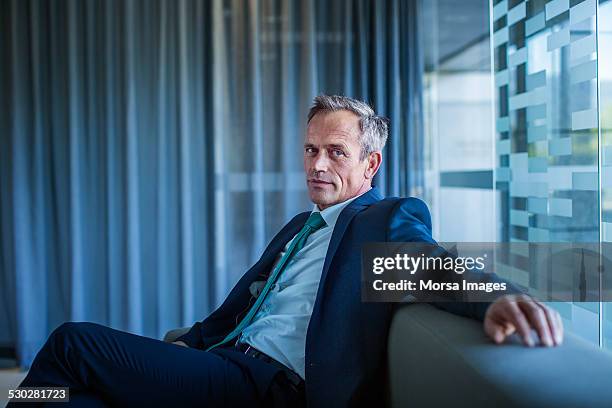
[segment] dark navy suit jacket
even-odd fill
[[[309,406],[326,407],[360,406],[364,405],[379,406],[385,400],[386,388],[387,335],[396,304],[390,303],[367,303],[361,301],[361,245],[367,242],[436,242],[432,239],[430,214],[424,202],[415,198],[383,198],[379,190],[375,187],[348,205],[340,214],[331,237],[311,318],[306,335],[305,368],[306,399]],[[272,240],[261,257],[243,276],[232,290],[222,305],[203,321],[195,323],[189,332],[177,339],[183,341],[191,347],[204,349],[224,338],[236,325],[251,299],[250,284],[268,274],[277,255],[287,243],[304,225],[311,212],[304,212],[294,217]],[[256,382],[259,392],[264,394],[279,370],[259,360],[224,348],[218,351],[245,368]],[[437,305],[456,314],[482,319],[489,304],[477,303],[444,302]]]

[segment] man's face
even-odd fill
[[[371,179],[378,167],[376,163],[373,169],[370,157],[360,161],[361,146],[359,140],[361,134],[358,116],[349,111],[342,110],[332,112],[322,111],[316,114],[311,120],[307,128],[304,149],[304,168],[306,175],[310,199],[322,209],[344,201],[367,191],[371,185]]]

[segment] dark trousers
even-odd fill
[[[285,401],[290,404],[302,396],[291,395],[296,391],[273,382],[270,392],[275,395],[259,396],[254,381],[243,368],[214,351],[209,352],[185,347],[113,329],[94,323],[64,323],[52,333],[35,358],[26,377],[19,386],[24,387],[43,386],[70,387],[70,403],[55,403],[51,405],[100,407],[109,406],[196,406],[217,407],[262,406],[274,402]],[[25,403],[9,403],[8,407],[26,407]]]

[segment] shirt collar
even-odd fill
[[[321,215],[327,226],[334,227],[337,220],[342,210],[354,200],[369,191],[369,190],[357,196],[351,198],[340,203],[335,204],[323,210],[319,210],[317,204],[314,204],[313,208],[312,213],[316,212],[320,212]]]

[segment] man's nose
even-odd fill
[[[320,150],[314,158],[312,164],[312,170],[316,172],[325,171],[327,171],[329,164],[329,159],[326,152]]]

